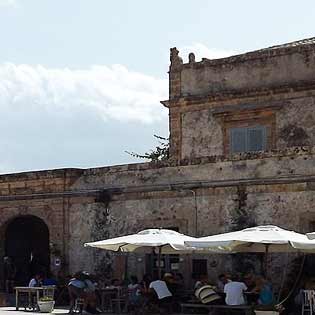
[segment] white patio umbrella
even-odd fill
[[[148,253],[152,252],[152,248],[160,248],[162,254],[179,254],[178,250],[184,253],[193,251],[183,242],[188,241],[192,241],[196,239],[194,238],[177,232],[172,230],[164,229],[147,229],[134,234],[128,235],[104,240],[93,242],[85,243],[84,246],[94,247],[114,251],[129,252],[133,252]]]
[[[185,244],[189,246],[189,247],[216,250],[217,249],[228,252],[260,252],[264,253],[269,252],[301,252],[310,253],[315,252],[315,241],[309,240],[306,235],[286,230],[276,226],[270,225],[265,226],[260,226],[249,228],[243,230],[204,237],[198,239],[185,241]]]
[[[185,241],[193,241],[195,238],[167,229],[146,229],[135,234],[123,236],[115,238],[98,241],[94,242],[86,243],[83,245],[107,250],[125,252],[151,253],[153,248],[158,250],[158,261],[159,277],[161,272],[160,259],[161,254],[180,254],[191,253],[194,249],[189,249],[187,245],[185,245]]]
[[[315,241],[309,240],[306,235],[286,230],[276,226],[270,225],[266,226],[258,226],[234,232],[226,233],[200,238],[196,240],[184,242],[190,247],[206,249],[205,248],[214,250],[219,249],[225,252],[233,253],[240,252],[260,252],[265,253],[265,271],[267,274],[267,252],[292,252],[315,253]],[[297,282],[297,279],[294,285],[288,295],[279,305],[281,305],[293,292]],[[302,269],[302,267],[297,278],[298,280]]]
[[[276,226],[270,225],[265,226],[260,226],[249,228],[243,230],[200,238],[195,240],[185,241],[185,244],[191,247],[196,248],[216,250],[221,250],[226,253],[251,252],[258,252],[265,253],[265,273],[267,273],[267,256],[268,252],[273,252],[277,253],[282,252],[290,252],[315,253],[315,241],[309,240],[306,235],[286,230]]]

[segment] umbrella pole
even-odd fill
[[[159,246],[158,251],[158,276],[160,280],[161,278],[161,252],[162,248],[163,247]]]
[[[264,270],[265,276],[267,279],[268,275],[268,258],[269,244],[266,244],[265,249],[264,265]]]
[[[124,277],[124,281],[128,280],[128,262],[129,254],[127,251],[127,254],[125,256],[125,264]]]

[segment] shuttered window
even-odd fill
[[[252,127],[230,128],[230,153],[250,152],[257,151],[262,151],[266,150],[266,126],[256,126]]]

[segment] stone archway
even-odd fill
[[[19,216],[13,219],[7,224],[5,232],[5,255],[11,257],[16,267],[16,285],[27,285],[31,277],[36,273],[45,273],[49,271],[50,262],[49,243],[49,230],[45,222],[41,219],[32,215],[26,215],[22,216]]]

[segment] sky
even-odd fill
[[[69,167],[74,168],[85,168],[139,162],[124,151],[143,153],[155,147],[158,143],[153,134],[168,137],[168,112],[159,102],[168,99],[168,83],[169,49],[176,46],[185,62],[190,51],[195,52],[197,61],[203,57],[218,58],[314,36],[315,2],[308,0],[281,0],[275,1],[231,0],[73,0],[0,0],[0,118],[0,173],[5,173]]]

